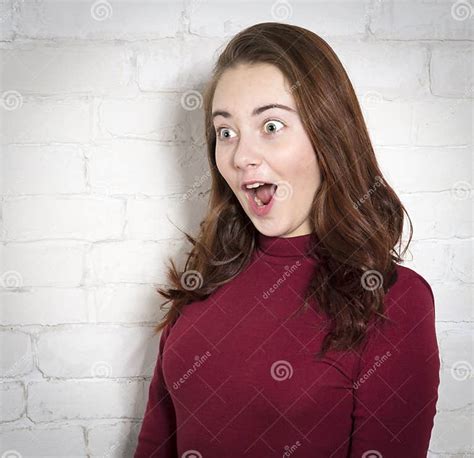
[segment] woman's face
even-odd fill
[[[228,112],[215,116],[213,122],[216,133],[216,162],[219,171],[234,193],[248,216],[258,231],[269,236],[291,237],[311,233],[309,217],[312,202],[316,191],[320,184],[320,173],[314,150],[302,124],[289,86],[280,70],[275,65],[264,64],[240,65],[223,73],[217,85],[213,101],[212,112]],[[261,215],[253,210],[243,183],[252,180],[274,183],[278,186],[267,213]],[[261,106],[279,104],[289,107],[292,111],[281,108],[272,108],[253,114],[254,110]]]

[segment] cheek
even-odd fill
[[[235,192],[234,185],[235,178],[233,175],[233,171],[230,163],[224,159],[224,157],[220,154],[216,153],[215,158],[217,168],[220,174],[224,179],[233,192]]]
[[[223,159],[222,155],[216,150],[215,157],[216,165],[221,175],[225,178],[226,178],[228,173],[228,169],[227,165]]]
[[[300,160],[296,169],[293,170],[293,176],[299,193],[312,200],[314,194],[320,186],[321,179],[320,170],[314,152],[309,155],[305,156],[305,158]]]

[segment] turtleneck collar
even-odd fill
[[[303,235],[290,237],[274,236],[267,236],[257,231],[257,243],[259,251],[265,255],[273,257],[274,259],[281,258],[312,258],[309,252],[312,243],[315,243],[317,239],[315,232]]]

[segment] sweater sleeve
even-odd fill
[[[397,289],[397,297],[393,295],[385,313],[393,322],[383,322],[382,327],[374,327],[369,333],[370,337],[362,353],[361,362],[353,387],[354,393],[353,424],[349,458],[360,458],[365,452],[372,451],[371,455],[387,458],[426,458],[435,415],[438,396],[440,362],[435,327],[434,297],[430,286],[422,276],[417,274],[408,278],[403,286]]]
[[[176,429],[176,421],[173,403],[164,380],[162,366],[163,350],[171,328],[170,323],[163,328],[160,338],[159,351],[153,376],[149,388],[149,395],[144,417],[138,438],[138,442],[134,458],[177,458]]]

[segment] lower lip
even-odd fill
[[[263,216],[267,215],[270,211],[272,207],[275,200],[273,197],[271,199],[268,204],[260,207],[258,206],[253,197],[253,191],[246,191],[245,193],[249,202],[249,204],[253,212],[256,216]]]

